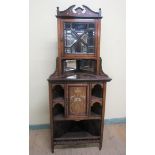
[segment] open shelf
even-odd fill
[[[53,98],[52,102],[53,106],[53,114],[54,116],[59,114],[63,114],[64,116],[64,90],[62,86],[60,85],[55,85],[52,90]]]
[[[96,102],[91,106],[91,114],[96,115],[100,115],[101,117],[102,111],[102,105],[101,107],[100,103]]]
[[[77,141],[84,140],[88,141],[89,140],[99,140],[100,136],[100,127],[101,121],[99,120],[83,120],[76,122],[78,121],[66,121],[58,122],[54,122],[54,140],[55,142],[64,141]]]
[[[55,85],[52,90],[53,98],[54,99],[61,99],[59,98],[64,99],[64,90],[61,85]]]
[[[77,121],[78,119],[79,121],[82,120],[94,120],[99,119],[100,121],[101,117],[101,116],[93,112],[92,111],[89,117],[84,117],[76,118]],[[65,117],[64,114],[56,114],[58,115],[54,115],[54,121],[67,121],[74,120],[76,119],[75,118]]]
[[[53,106],[54,106],[59,103],[59,104],[64,105],[64,98],[62,97],[56,97],[58,98],[54,98],[53,101]]]
[[[95,98],[96,97],[102,99],[103,97],[103,90],[100,84],[96,84],[92,89],[92,94],[91,95]]]
[[[94,96],[93,97],[92,95],[91,100],[93,103],[95,102],[98,102],[102,104],[102,98]]]
[[[64,139],[66,140],[61,140],[57,139],[59,140],[55,139],[54,142],[54,144],[57,145],[78,145],[92,143],[100,143],[100,137],[93,139],[80,139],[76,140],[78,139],[71,139],[73,140],[68,139],[70,140]]]
[[[91,110],[90,117],[91,117],[95,119],[101,119],[101,115],[98,114],[92,111]]]
[[[63,140],[72,139],[70,140],[79,139],[79,140],[86,139],[95,139],[99,137],[100,136],[94,136],[92,135],[88,132],[82,131],[78,131],[80,132],[69,132],[65,133],[62,137],[59,138],[55,138],[55,140]]]
[[[64,117],[64,106],[63,108],[62,104],[58,104],[60,103],[56,104],[53,108],[53,116],[56,117],[58,115],[62,115],[60,116]]]

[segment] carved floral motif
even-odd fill
[[[82,114],[86,112],[86,87],[70,87],[70,112],[73,114]]]

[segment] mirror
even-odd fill
[[[64,66],[64,72],[72,71],[76,70],[76,60],[64,60],[63,66],[64,64],[63,68]]]
[[[66,72],[76,72],[91,73],[96,73],[96,60],[91,60],[87,59],[89,60],[85,59],[80,59],[82,60],[63,60],[63,70],[64,74]]]
[[[80,65],[80,70],[82,71],[95,73],[96,71],[96,61],[94,60],[80,60],[79,63],[80,61],[79,67]]]

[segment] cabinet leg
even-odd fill
[[[51,145],[51,152],[54,153],[54,145]]]
[[[102,148],[102,143],[99,143],[99,150],[103,149]]]

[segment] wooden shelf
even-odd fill
[[[90,116],[82,117],[77,118],[76,116],[76,119],[74,118],[68,117],[64,117],[64,114],[58,114],[54,116],[54,121],[66,121],[64,120],[68,121],[66,120],[90,120],[101,119],[101,115],[99,115],[93,112],[92,111]]]
[[[94,104],[94,102],[100,102],[98,103],[102,104],[102,100],[104,99],[99,97],[93,96],[92,95],[91,100]]]
[[[59,97],[55,98],[52,100],[53,104],[53,106],[58,103],[62,105],[64,105],[64,98],[62,97]]]
[[[53,140],[54,144],[62,145],[69,144],[83,144],[92,143],[96,143],[100,142],[101,139],[100,134],[100,120],[82,120],[77,122],[74,120],[70,120],[72,121],[62,122],[56,122],[54,123],[55,127],[54,131]]]
[[[58,142],[61,141],[73,141],[88,140],[99,140],[100,136],[95,136],[86,131],[81,131],[79,132],[68,132],[64,134],[60,137],[58,138],[54,138],[54,141]]]
[[[57,121],[65,120],[65,118],[63,114],[58,114],[54,116],[54,120]]]
[[[90,117],[97,118],[101,118],[101,115],[95,113],[91,111],[91,113]]]
[[[77,145],[82,144],[95,143],[100,143],[100,139],[98,138],[96,139],[83,139],[69,140],[54,140],[54,144],[57,145]]]

